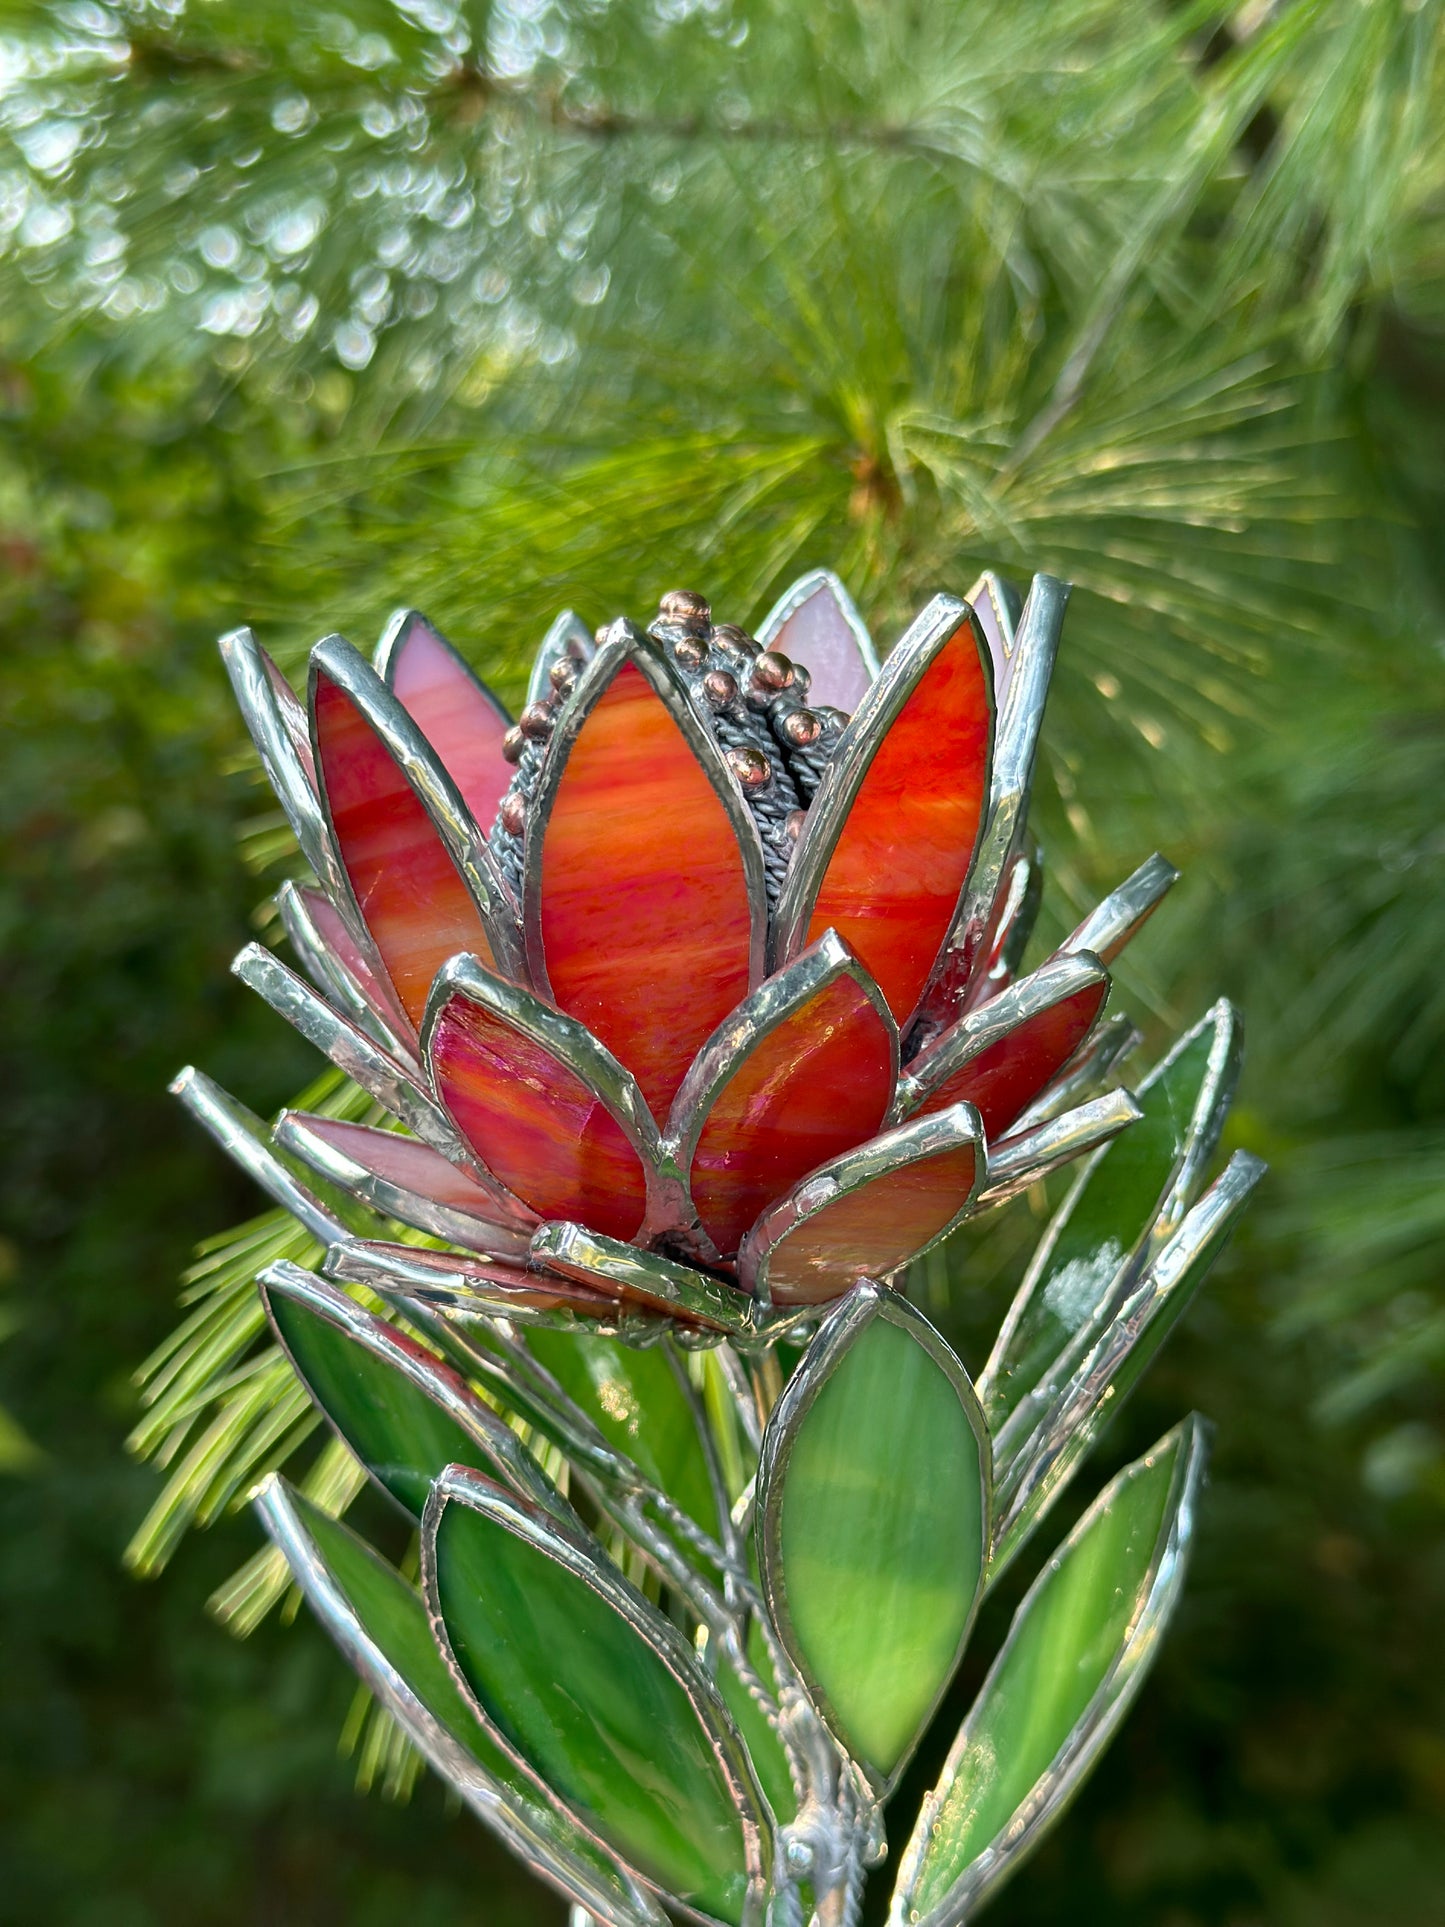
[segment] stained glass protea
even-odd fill
[[[517,722],[420,615],[400,613],[370,664],[338,636],[313,650],[305,709],[247,631],[222,644],[249,725],[313,876],[277,900],[302,976],[256,945],[235,968],[375,1102],[369,1121],[287,1111],[271,1131],[194,1070],[177,1082],[191,1108],[324,1246],[323,1277],[286,1263],[261,1275],[265,1309],[302,1382],[361,1464],[420,1527],[421,1590],[276,1478],[258,1503],[297,1580],[374,1692],[436,1769],[580,1910],[618,1927],[661,1926],[658,1898],[710,1922],[848,1922],[882,1840],[878,1811],[947,1689],[981,1597],[1045,1512],[1199,1284],[1259,1173],[1244,1153],[1200,1196],[1238,1066],[1237,1021],[1217,1005],[1130,1094],[1114,1080],[1138,1033],[1107,1006],[1111,964],[1175,879],[1155,855],[1025,975],[1041,870],[1026,828],[1031,771],[1067,590],[1038,576],[1025,603],[996,578],[929,603],[880,667],[844,588],[822,570],[795,584],[752,636],[677,590],[645,631],[622,618],[593,634],[568,613],[548,632]],[[894,1921],[960,1921],[1056,1812],[1123,1712],[1177,1589],[1204,1452],[1192,1419],[1106,1488],[1026,1598],[903,1857]],[[965,1223],[1087,1152],[976,1382],[904,1292],[909,1266]]]

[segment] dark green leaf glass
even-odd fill
[[[711,1738],[688,1694],[658,1652],[607,1599],[545,1548],[543,1528],[529,1526],[526,1536],[494,1514],[454,1499],[440,1507],[426,1552],[436,1599],[458,1667],[486,1714],[509,1744],[578,1815],[641,1873],[707,1914],[731,1924],[741,1921],[748,1885],[742,1821]]]
[[[661,1346],[638,1351],[612,1338],[535,1329],[527,1333],[527,1346],[575,1402],[593,1419],[609,1445],[626,1456],[711,1536],[719,1533],[717,1510],[692,1403],[679,1378],[677,1364]]]
[[[275,1326],[313,1397],[369,1472],[404,1507],[420,1518],[434,1477],[448,1464],[459,1463],[490,1471],[495,1467],[476,1439],[424,1392],[346,1334],[338,1325],[282,1291],[272,1289],[266,1301]]]

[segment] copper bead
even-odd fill
[[[502,826],[510,835],[517,836],[522,834],[525,825],[526,811],[525,799],[519,794],[510,791],[503,797],[499,810],[499,818]]]
[[[787,657],[775,650],[766,650],[759,654],[752,667],[752,680],[755,687],[770,692],[781,691],[793,681],[793,665]]]
[[[786,716],[781,723],[781,732],[789,743],[798,748],[804,748],[816,742],[822,734],[822,722],[816,713],[806,708],[799,708]]]
[[[702,685],[704,693],[710,703],[719,709],[726,708],[736,699],[738,688],[736,678],[725,670],[711,670],[704,676]]]
[[[552,663],[549,672],[549,680],[553,689],[560,695],[564,696],[570,693],[575,684],[578,664],[568,657],[562,656]]]
[[[806,822],[807,810],[799,809],[790,812],[784,821],[783,829],[791,842],[796,843],[801,835]]]
[[[550,735],[555,725],[555,718],[547,705],[542,702],[532,702],[524,708],[519,719],[519,727],[524,736],[534,741],[545,741]]]
[[[674,645],[674,653],[678,662],[686,668],[695,669],[701,666],[708,652],[708,643],[706,635],[687,633],[678,638]]]
[[[726,761],[744,790],[757,790],[770,780],[772,773],[770,761],[762,752],[750,747],[737,747],[726,750]]]
[[[679,620],[709,622],[711,613],[709,603],[701,594],[688,590],[672,590],[660,598],[659,611],[663,616]]]
[[[503,755],[508,762],[515,764],[519,762],[523,753],[526,739],[520,727],[514,724],[504,734],[502,745]]]

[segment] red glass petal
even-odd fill
[[[989,1140],[1001,1135],[1068,1063],[1096,1023],[1110,987],[1106,976],[1071,991],[1024,1018],[1004,1036],[986,1044],[927,1093],[917,1107],[917,1114],[929,1114],[966,1100],[978,1108]],[[911,1075],[925,1081],[928,1075],[927,1057],[910,1066]],[[934,1050],[940,1053],[948,1051],[950,1038],[947,1033]]]
[[[308,886],[301,886],[298,892],[318,934],[356,985],[373,1010],[388,1024],[400,1022],[405,1026],[404,1015],[389,983],[378,977],[347,928],[340,914],[324,893]]]
[[[621,1240],[632,1238],[642,1223],[646,1199],[646,1174],[635,1148],[591,1086],[535,1039],[524,1035],[495,1013],[465,998],[453,997],[442,1006],[432,1029],[429,1056],[438,1093],[455,1122],[489,1170],[541,1217],[576,1219]]]
[[[491,963],[494,951],[474,901],[410,782],[351,696],[320,666],[313,668],[313,724],[331,820],[356,900],[391,981],[412,1024],[419,1027],[431,983],[442,963],[457,952],[470,952]]]
[[[378,661],[388,685],[412,717],[448,771],[481,830],[488,831],[515,770],[502,754],[502,741],[510,722],[506,712],[452,647],[415,612],[405,612],[384,638]]]
[[[695,1053],[749,986],[753,912],[738,836],[717,792],[683,733],[636,663],[625,660],[584,720],[561,771],[543,831],[537,914],[547,977],[558,1005],[587,1025],[636,1076],[655,1117],[664,1117]]]
[[[861,1181],[847,1167],[881,1154],[900,1133],[889,1133],[834,1166],[841,1183],[830,1189],[828,1170],[815,1174],[794,1192],[791,1209],[777,1207],[780,1224],[770,1229],[766,1218],[748,1235],[739,1269],[746,1284],[762,1265],[771,1299],[780,1304],[820,1303],[836,1297],[864,1277],[885,1279],[938,1239],[968,1205],[980,1167],[980,1150],[974,1141],[944,1141],[937,1150],[886,1167]],[[795,1221],[783,1227],[784,1212]]]
[[[881,1125],[891,1100],[894,1077],[894,1033],[860,983],[850,975],[837,976],[801,1007],[763,1035],[715,1098],[703,1124],[691,1165],[691,1191],[701,1222],[722,1255],[735,1252],[745,1231],[770,1201],[782,1195],[810,1171],[871,1137]]]
[[[808,924],[809,942],[831,925],[854,950],[878,983],[900,1023],[911,1012],[947,933],[973,857],[986,795],[991,734],[991,701],[985,648],[971,620],[959,620],[878,742],[827,863]],[[873,691],[879,697],[888,679],[891,660]],[[870,704],[854,721],[864,725]]]

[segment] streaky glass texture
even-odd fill
[[[689,1169],[690,1191],[703,1225],[721,1253],[731,1255],[765,1206],[812,1170],[873,1135],[884,1121],[894,1087],[896,1039],[886,1013],[854,975],[839,973],[761,1035],[737,1037],[746,1022],[746,1006],[729,1018],[719,1039],[727,1055],[717,1068],[725,1079],[707,1107]],[[759,1000],[782,985],[785,972],[756,993]]]
[[[754,1225],[739,1256],[743,1279],[783,1304],[813,1304],[828,1301],[862,1278],[888,1278],[942,1237],[967,1208],[980,1180],[983,1164],[977,1114],[966,1104],[889,1132],[815,1172]]]
[[[847,810],[829,846],[809,911],[805,942],[833,927],[853,948],[879,984],[899,1023],[910,1015],[952,918],[973,858],[986,795],[992,738],[992,698],[985,646],[966,608],[961,620],[921,622],[892,655],[845,736],[834,771],[849,775]],[[811,854],[805,841],[796,860],[800,868]],[[813,835],[829,826],[825,814]]]
[[[586,1023],[637,1078],[655,1116],[664,1117],[695,1052],[749,988],[753,909],[736,833],[711,781],[675,720],[635,661],[623,660],[606,683],[576,733],[543,821],[531,833],[540,839],[539,931],[547,978],[559,1007]]]
[[[663,1620],[615,1573],[606,1593],[587,1581],[589,1558],[578,1558],[531,1515],[490,1491],[452,1479],[441,1484],[429,1510],[423,1541],[425,1587],[457,1673],[506,1747],[635,1868],[699,1911],[735,1927],[745,1918],[750,1880],[744,1824],[714,1736],[698,1712],[713,1694]],[[695,1675],[687,1686],[677,1676],[685,1667]],[[719,1700],[716,1724],[727,1720]]]
[[[447,771],[480,829],[489,828],[513,772],[502,748],[510,720],[505,709],[446,640],[415,610],[398,611],[378,647],[376,667],[386,683],[418,726]]]
[[[886,1295],[864,1291],[838,1313],[789,1385],[764,1438],[759,1556],[775,1619],[788,1650],[850,1751],[884,1781],[894,1773],[934,1707],[960,1655],[981,1580],[987,1547],[989,1468],[986,1430],[963,1369],[926,1325],[912,1322]]]
[[[470,1145],[511,1191],[542,1217],[580,1218],[612,1236],[628,1239],[640,1228],[646,1205],[647,1175],[631,1139],[595,1087],[536,1036],[526,1035],[503,1015],[458,991],[439,1004],[428,1030],[428,1057],[439,1095]]]
[[[624,1927],[666,1927],[665,1916],[639,1884],[520,1775],[516,1767],[476,1719],[440,1655],[419,1593],[365,1541],[273,1476],[256,1503],[268,1531],[285,1554],[294,1577],[323,1626],[433,1769],[514,1852],[572,1902]]]
[[[1231,1009],[1222,1003],[1206,1015],[1136,1090],[1143,1117],[1081,1171],[1030,1268],[980,1380],[980,1395],[995,1432],[1077,1331],[1112,1296],[1149,1239],[1180,1206],[1181,1190],[1202,1175],[1200,1167],[1215,1143],[1237,1072],[1237,1024]]]
[[[420,1026],[433,978],[450,956],[463,951],[494,961],[489,932],[432,819],[410,781],[347,690],[326,671],[314,667],[312,699],[317,748],[328,812],[356,901],[401,1004],[414,1027]]]
[[[1031,1589],[1017,1612],[1009,1635],[957,1737],[936,1789],[926,1798],[901,1866],[889,1927],[949,1927],[968,1918],[1008,1863],[1030,1847],[1059,1811],[1135,1696],[1179,1590],[1205,1458],[1204,1429],[1197,1418],[1186,1421],[1105,1488]]]

